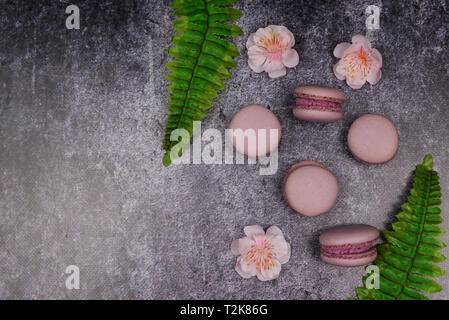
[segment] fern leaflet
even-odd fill
[[[443,276],[446,272],[434,264],[446,260],[446,257],[438,251],[446,246],[439,238],[446,231],[437,225],[442,223],[440,204],[441,204],[441,189],[437,172],[433,170],[433,160],[431,155],[427,155],[422,164],[417,166],[415,173],[414,184],[406,203],[402,205],[400,213],[396,215],[398,221],[392,224],[393,231],[384,231],[384,236],[387,242],[378,246],[378,256],[374,262],[379,268],[379,288],[367,289],[366,284],[367,276],[363,280],[365,287],[356,288],[357,297],[362,300],[416,300],[429,299],[422,293],[433,293],[441,291],[442,287],[432,279],[428,279]]]
[[[238,0],[174,0],[170,7],[176,9],[174,16],[182,16],[173,22],[173,26],[179,32],[173,36],[172,41],[176,46],[169,49],[169,55],[177,59],[165,64],[171,73],[165,77],[172,83],[168,88],[171,94],[169,101],[169,114],[164,134],[162,146],[165,151],[163,162],[165,166],[169,166],[172,160],[172,152],[177,157],[181,156],[182,149],[177,145],[183,140],[171,141],[170,136],[175,129],[183,129],[187,130],[191,139],[194,130],[192,121],[198,121],[206,116],[206,111],[212,107],[211,100],[217,97],[217,90],[224,90],[225,86],[222,80],[231,77],[228,69],[237,66],[232,57],[238,56],[239,52],[235,45],[223,39],[223,35],[232,37],[242,34],[242,30],[237,26],[220,22],[235,20],[241,16],[241,12],[228,6],[236,2]]]

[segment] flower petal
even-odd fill
[[[260,225],[250,225],[252,226],[248,226],[244,227],[244,232],[247,237],[251,237],[255,235],[265,235],[265,233],[263,229]]]
[[[283,55],[282,63],[287,67],[292,68],[296,66],[299,62],[299,57],[297,51],[293,49],[288,49]]]
[[[264,55],[264,51],[256,45],[255,45],[248,48],[248,56],[251,57],[262,55]]]
[[[359,89],[365,84],[366,80],[362,80],[357,77],[353,77],[355,78],[347,78],[346,81],[349,86],[353,89]]]
[[[282,62],[278,60],[271,60],[267,59],[267,60],[263,66],[264,66],[264,70],[269,73],[281,70],[284,68],[285,68]]]
[[[333,70],[333,71],[336,77],[340,80],[344,80],[346,77],[346,75],[344,71],[344,65],[340,62],[334,65]]]
[[[237,255],[240,254],[240,250],[239,241],[241,239],[235,239],[237,240],[233,240],[231,244],[231,252],[233,255]]]
[[[260,51],[264,49],[260,49],[256,46],[253,46],[248,49],[248,63],[253,70],[258,69],[259,70],[262,65],[264,64],[267,59],[267,55]],[[256,72],[260,72],[262,71],[257,71],[255,70]]]
[[[291,248],[285,239],[281,230],[275,226],[271,226],[267,231],[267,236],[268,240],[273,248],[273,251],[280,263],[283,264],[289,261],[291,252]]]
[[[246,258],[242,257],[242,259],[240,265],[241,269],[243,272],[252,276],[255,276],[257,273],[257,267],[255,263],[254,263],[250,260]]]
[[[377,63],[379,67],[380,68],[381,68],[383,63],[382,56],[378,50],[374,48],[371,51],[371,55],[372,57]]]
[[[249,270],[245,270],[241,267],[245,265],[246,264],[242,263],[243,261],[241,257],[240,256],[237,260],[236,264],[235,269],[239,275],[246,279],[248,279],[255,275],[249,272],[247,271]],[[256,272],[257,274],[257,271]]]
[[[254,59],[249,58],[248,60],[248,64],[249,66],[254,72],[259,73],[263,71],[264,71],[263,63],[259,65],[257,62],[259,61]],[[267,58],[264,58],[264,63],[266,59]],[[255,62],[256,60],[256,64]]]
[[[374,72],[369,75],[368,74],[367,80],[370,84],[374,85],[378,83],[380,81],[382,73],[380,69],[379,68],[378,72]]]
[[[344,54],[345,51],[349,48],[351,44],[349,43],[344,42],[339,44],[334,48],[334,49],[333,53],[335,57],[340,58],[342,58]]]
[[[256,32],[253,37],[253,40],[257,45],[262,38],[270,39],[272,31],[271,28],[266,27],[268,28],[259,28]]]
[[[284,264],[288,262],[290,258],[291,254],[291,247],[289,243],[287,243],[287,251],[286,253],[282,255],[278,255],[277,258],[279,262],[279,263]]]
[[[262,281],[267,281],[276,279],[279,275],[281,270],[281,265],[278,260],[273,260],[274,266],[272,266],[268,269],[269,268],[264,269],[263,267],[261,271],[257,273],[257,278]]]
[[[282,235],[277,235],[273,236],[269,236],[268,240],[273,248],[273,252],[276,254],[276,258],[283,257],[289,253],[289,246],[285,239]]]
[[[364,46],[371,48],[371,43],[365,36],[361,35],[356,35],[352,37],[352,42],[353,44],[360,43]]]
[[[279,34],[282,38],[282,42],[281,42],[283,46],[288,46],[286,47],[291,48],[293,47],[295,43],[295,39],[293,33],[288,30],[285,26],[271,25],[267,27],[271,29],[272,29],[274,33],[275,33]]]
[[[255,39],[254,41],[254,37],[255,33],[251,33],[253,34],[249,34],[251,35],[249,36],[247,41],[246,44],[247,49],[248,49],[256,44]]]
[[[370,51],[372,49],[368,48],[365,48],[363,44],[364,43],[353,43],[345,50],[344,55],[358,51],[362,48],[363,49],[366,51]]]
[[[278,235],[282,235],[283,237],[283,234],[280,228],[276,226],[272,226],[267,229],[266,234],[267,236],[271,235],[273,236]]]
[[[248,60],[249,60],[248,64],[252,64],[255,67],[261,67],[265,62],[267,58],[265,54],[262,52],[260,50],[257,46],[253,46],[248,49]]]
[[[278,78],[286,75],[286,69],[284,66],[283,68],[279,70],[275,70],[270,72],[268,72],[269,77],[272,78]]]
[[[233,241],[233,242],[231,245],[231,252],[234,244],[234,249],[238,249],[239,250],[234,252],[238,252],[237,254],[245,255],[250,249],[250,248],[252,244],[253,246],[254,242],[251,238],[247,237],[245,237],[238,239]],[[238,241],[237,243],[233,243],[236,241]]]
[[[265,55],[261,54],[257,54],[259,55],[251,55],[249,56],[249,60],[251,60],[253,64],[257,66],[261,66],[265,63],[266,59],[267,59]]]

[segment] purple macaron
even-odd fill
[[[324,213],[330,210],[334,205],[337,199],[339,189],[337,179],[331,171],[321,163],[314,161],[302,161],[292,166],[285,176],[282,187],[283,196],[289,206],[299,213],[306,216],[316,216]]]
[[[367,265],[374,261],[377,255],[377,251],[374,245],[379,238],[379,231],[372,226],[360,224],[354,224],[352,225],[344,225],[335,227],[324,232],[320,237],[320,243],[321,247],[320,254],[323,261],[330,264],[341,266],[349,267]]]
[[[398,132],[393,122],[384,116],[376,114],[366,114],[354,121],[349,130],[347,139],[350,150],[356,159],[365,164],[378,164],[385,163],[393,159],[397,153],[399,145],[399,139]]]

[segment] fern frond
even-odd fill
[[[194,130],[193,122],[204,118],[208,109],[212,107],[211,100],[217,97],[217,90],[224,90],[225,86],[222,80],[231,77],[228,69],[237,66],[232,57],[238,56],[239,52],[235,45],[223,39],[222,37],[232,37],[242,34],[242,30],[238,26],[221,23],[225,21],[236,20],[242,15],[240,11],[226,6],[233,4],[237,0],[174,0],[170,7],[177,10],[173,14],[180,17],[174,21],[173,26],[178,33],[173,36],[172,41],[176,46],[169,49],[168,54],[176,59],[165,65],[172,72],[165,77],[172,83],[168,88],[171,95],[169,102],[169,114],[164,134],[162,146],[165,151],[163,163],[166,167],[172,162],[171,151],[180,141],[171,141],[170,136],[175,129],[184,129],[188,131],[191,138]],[[174,156],[182,156],[180,152]]]
[[[433,293],[441,291],[442,287],[432,279],[443,275],[447,272],[434,264],[446,260],[446,257],[438,251],[447,246],[437,238],[444,234],[444,229],[438,226],[442,221],[441,210],[438,206],[441,204],[441,189],[437,172],[433,170],[433,160],[431,155],[426,155],[423,164],[417,166],[415,173],[414,184],[407,202],[402,205],[400,213],[396,215],[398,221],[392,224],[393,231],[384,231],[384,236],[387,242],[378,246],[378,255],[374,263],[379,269],[379,288],[367,289],[365,278],[363,282],[365,286],[356,289],[358,300],[416,300],[429,299],[423,293]]]

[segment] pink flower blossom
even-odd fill
[[[286,241],[281,230],[275,226],[268,228],[266,234],[261,226],[257,225],[244,227],[245,237],[233,241],[231,245],[231,252],[235,255],[239,255],[235,269],[243,278],[250,278],[255,276],[262,281],[266,281],[275,279],[279,276],[281,269],[281,264],[289,262],[291,250],[290,246]]]
[[[378,50],[372,48],[369,40],[365,37],[361,35],[357,35],[352,38],[352,44],[346,43],[341,43],[336,46],[334,50],[334,56],[340,59],[333,69],[334,73],[339,80],[343,80],[346,79],[347,84],[354,89],[359,89],[364,85],[366,81],[373,85],[377,83],[381,78],[382,57]]]
[[[248,52],[248,64],[251,69],[257,73],[264,71],[268,72],[269,77],[274,78],[280,77],[286,75],[286,67],[293,68],[298,64],[299,60],[298,53],[292,48],[296,42],[293,35],[285,26],[279,26],[271,25],[265,28],[259,28],[256,32],[251,34],[248,39],[246,45]]]

